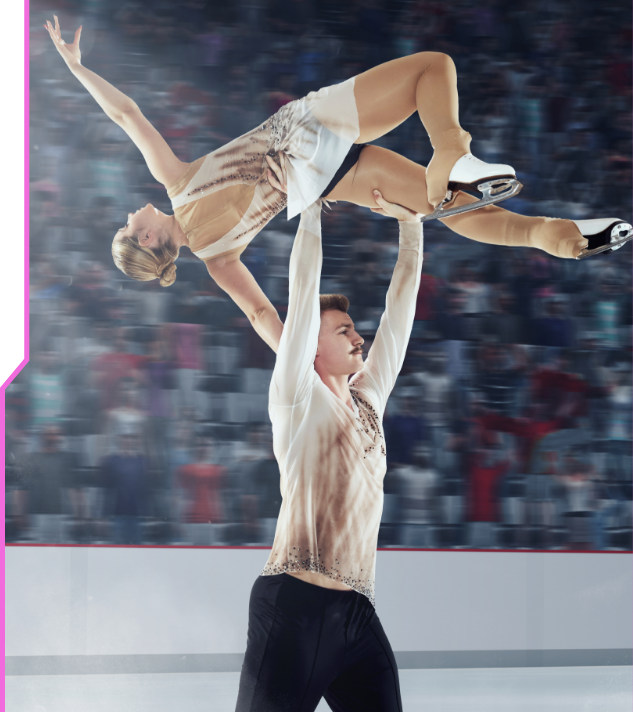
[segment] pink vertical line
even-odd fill
[[[0,455],[3,465],[3,486],[5,482],[5,424],[6,388],[27,363],[29,358],[29,209],[29,19],[30,15],[29,0],[24,0],[24,103],[24,320],[23,324],[24,332],[24,354],[21,362],[2,385],[0,389],[0,429],[2,433],[0,440]],[[3,611],[5,607],[5,532],[3,527],[2,538],[2,579],[0,583],[0,588],[2,595]],[[5,700],[5,658],[1,656],[1,682],[2,700]],[[3,641],[5,638],[5,618],[0,616],[0,629]],[[2,502],[2,509],[6,512],[5,489],[4,485],[0,495]]]

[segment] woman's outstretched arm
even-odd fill
[[[59,53],[66,63],[70,70],[91,94],[104,111],[115,123],[120,124],[125,114],[133,109],[134,103],[132,99],[117,89],[102,78],[82,65],[79,45],[82,27],[77,30],[72,44],[67,44],[62,38],[58,19],[55,15],[55,29],[48,20],[46,27]]]
[[[283,325],[275,308],[262,290],[249,270],[241,261],[238,255],[205,260],[210,275],[222,290],[226,292],[247,317],[258,335],[277,353],[282,332]]]
[[[75,77],[84,85],[109,118],[122,128],[134,142],[145,158],[148,168],[155,179],[166,186],[174,182],[182,175],[188,164],[179,160],[161,135],[144,116],[135,102],[104,79],[81,64],[81,55],[79,47],[81,27],[77,30],[72,44],[66,44],[62,38],[58,19],[55,15],[55,29],[49,21],[45,27],[48,31],[58,51]]]

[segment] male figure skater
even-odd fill
[[[334,712],[402,712],[397,666],[393,653],[375,610],[374,591],[375,556],[383,503],[383,480],[387,465],[381,417],[402,365],[413,322],[423,254],[421,215],[376,196],[376,211],[399,219],[399,253],[377,335],[363,364],[362,340],[347,312],[349,301],[341,295],[319,295],[322,252],[318,202],[303,212],[290,259],[289,304],[270,385],[269,411],[273,427],[273,446],[280,468],[282,501],[273,545],[267,564],[253,586],[250,599],[247,647],[240,680],[236,711],[313,712],[323,696]]]

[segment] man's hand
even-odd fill
[[[392,217],[397,218],[399,222],[419,222],[422,215],[407,208],[401,205],[386,201],[378,190],[374,190],[374,197],[377,203],[380,207],[369,209],[373,212]]]
[[[278,166],[270,155],[266,155],[266,159],[270,167],[267,173],[267,177],[271,185],[278,190],[287,194],[287,181],[285,159],[285,155],[283,151],[280,151],[278,155],[280,160],[281,166]]]

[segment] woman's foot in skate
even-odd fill
[[[580,252],[576,259],[583,259],[598,254],[609,254],[620,248],[627,242],[633,239],[633,227],[630,223],[614,218],[603,218],[599,219],[573,221],[583,235],[588,241],[587,247]]]
[[[557,257],[570,259],[581,259],[597,254],[604,254],[614,251],[633,238],[633,227],[624,221],[614,218],[607,218],[588,220],[578,220],[547,218],[543,217],[531,232],[529,239],[529,244]]]
[[[433,213],[424,216],[423,221],[448,217],[499,202],[520,193],[522,186],[516,179],[515,171],[511,166],[503,164],[488,164],[473,156],[469,150],[471,135],[462,129],[452,129],[443,133],[434,143],[434,155],[426,170],[427,193],[429,202],[435,209]],[[459,190],[469,192],[479,192],[484,196],[477,201],[457,208],[448,207]]]

